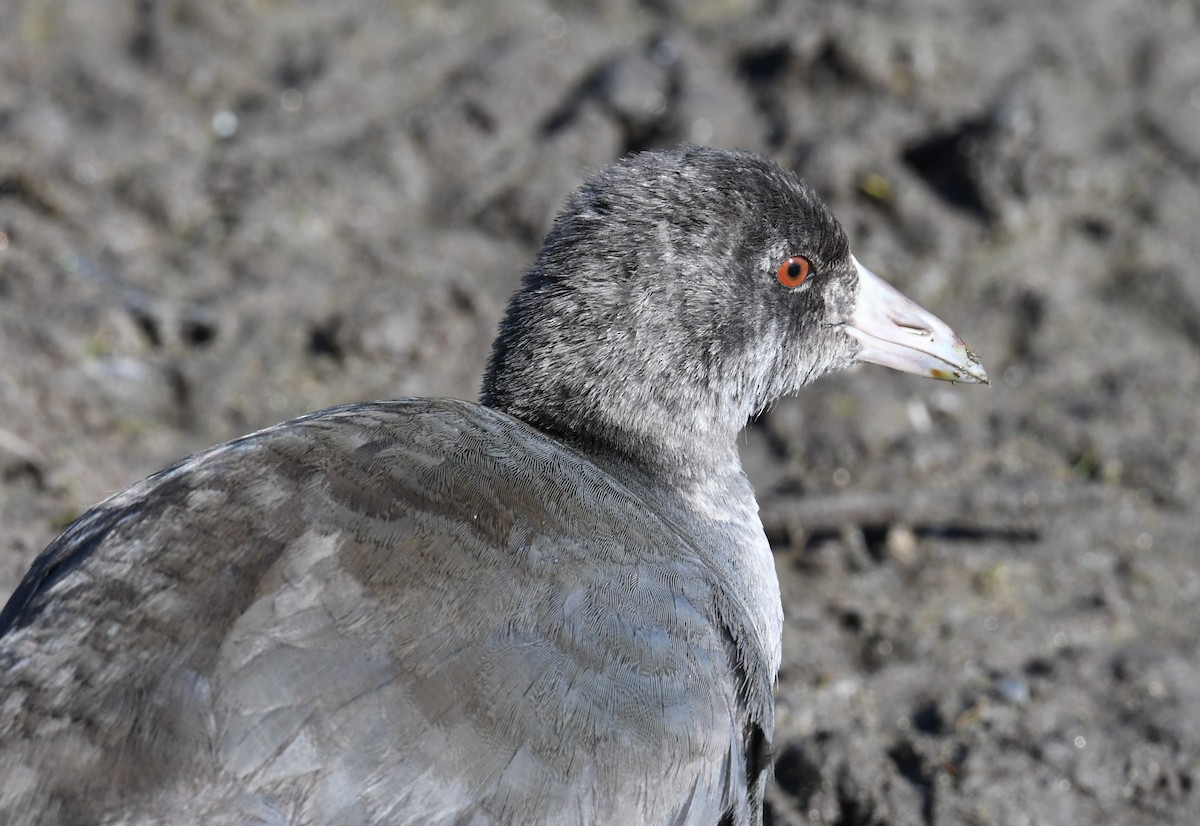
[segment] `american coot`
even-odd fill
[[[750,415],[823,374],[864,360],[945,380],[986,381],[983,368],[953,331],[856,262],[841,226],[798,178],[753,154],[687,147],[636,155],[602,172],[568,199],[504,319],[483,385],[482,404],[444,399],[410,399],[343,406],[307,415],[196,454],[104,501],[74,522],[37,559],[0,616],[0,822],[20,824],[386,824],[758,824],[769,766],[782,616],[777,576],[734,441]]]

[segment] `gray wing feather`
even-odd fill
[[[770,731],[769,685],[735,609],[729,609],[701,552],[665,517],[592,464],[507,417],[458,401],[411,401],[349,407],[315,414],[205,452],[116,496],[75,523],[46,553],[0,618],[0,818],[8,822],[154,822],[355,824],[640,822],[683,823],[748,822],[762,768],[746,761],[747,732]]]

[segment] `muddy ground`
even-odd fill
[[[848,229],[858,257],[954,325],[983,357],[994,387],[950,387],[870,367],[830,378],[776,407],[747,432],[744,451],[776,550],[788,617],[779,699],[777,779],[768,806],[772,824],[1194,824],[1200,821],[1200,272],[1200,8],[1157,0],[806,2],[683,0],[445,3],[380,0],[358,3],[171,0],[10,0],[0,33],[0,594],[7,594],[40,547],[92,502],[194,450],[300,413],[341,402],[408,395],[473,396],[498,315],[564,194],[587,172],[633,150],[685,141],[757,149],[798,170],[820,189]]]

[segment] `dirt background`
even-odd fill
[[[858,257],[954,325],[984,358],[993,388],[944,386],[870,367],[828,379],[779,405],[747,431],[744,451],[776,550],[788,617],[779,692],[777,781],[768,804],[774,824],[1195,824],[1200,821],[1200,437],[1200,7],[1181,1],[904,0],[863,2],[493,0],[487,3],[162,0],[8,0],[0,33],[0,594],[7,594],[40,547],[88,505],[191,451],[303,412],[345,401],[412,395],[473,396],[498,316],[562,197],[586,173],[632,150],[684,141],[757,149],[797,169],[822,191],[846,226]]]

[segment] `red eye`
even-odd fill
[[[787,258],[780,264],[776,275],[780,284],[789,289],[799,287],[809,275],[813,268],[811,262],[806,258],[798,255]]]

